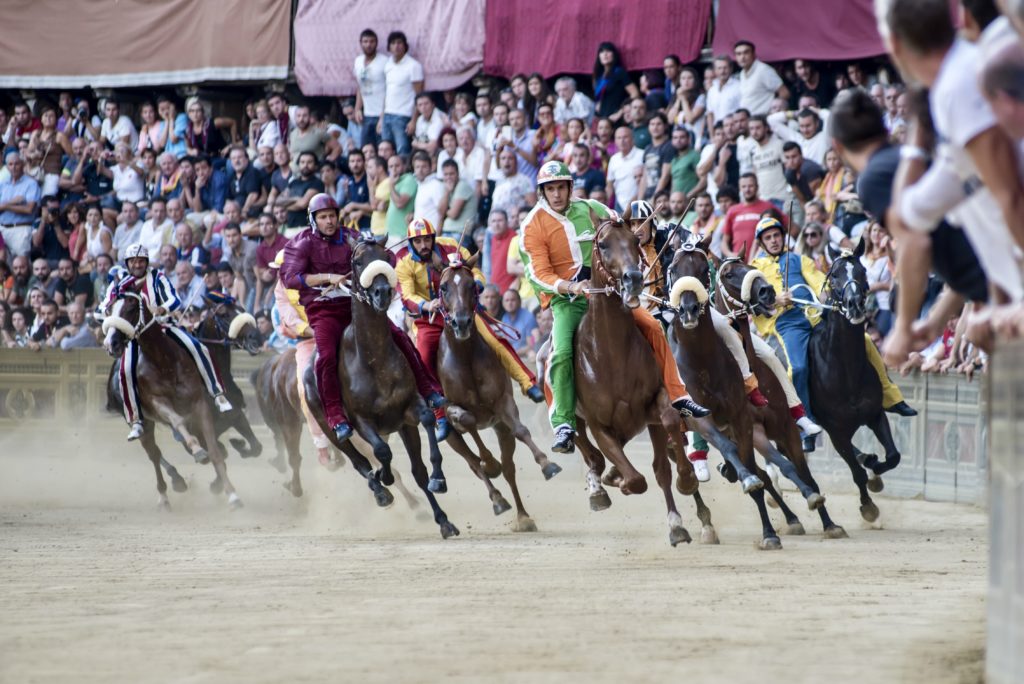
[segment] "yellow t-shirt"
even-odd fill
[[[516,234],[509,243],[507,261],[507,269],[514,264],[520,266],[522,265],[519,246],[520,240],[520,235]],[[524,276],[519,276],[519,286],[518,291],[522,300],[526,300],[536,296],[534,289],[528,278]]]
[[[376,210],[372,211],[370,228],[373,236],[382,236],[387,233],[386,216],[386,208],[383,210]],[[377,184],[374,196],[374,200],[379,201],[389,201],[391,186],[390,178],[386,178]]]

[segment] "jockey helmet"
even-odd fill
[[[429,220],[424,218],[415,218],[409,225],[407,231],[407,238],[410,239],[417,237],[434,237],[436,233],[435,229]]]
[[[651,204],[644,200],[635,200],[630,205],[630,216],[631,220],[646,220],[654,213]]]
[[[319,193],[310,199],[307,210],[308,214],[308,219],[311,229],[316,230],[316,225],[315,216],[318,211],[331,209],[337,212],[339,208],[333,197],[325,193]]]
[[[777,229],[781,231],[785,234],[784,228],[781,222],[776,218],[769,216],[765,216],[758,221],[755,230],[755,239],[760,241],[764,233],[773,229]]]
[[[139,243],[135,243],[127,247],[124,257],[125,261],[134,258],[143,258],[148,261],[150,258],[148,250],[145,246]]]
[[[549,161],[542,165],[537,174],[537,187],[540,188],[543,184],[560,181],[567,181],[571,184],[573,181],[572,175],[567,166],[563,162],[557,161]]]

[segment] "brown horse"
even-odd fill
[[[716,333],[709,308],[710,270],[708,260],[710,237],[698,244],[687,242],[675,254],[666,275],[672,283],[670,303],[678,311],[671,326],[677,343],[676,357],[681,374],[699,402],[711,408],[718,430],[725,430],[734,446],[719,447],[726,459],[744,481],[744,491],[754,499],[762,524],[761,548],[767,550],[781,549],[781,544],[767,514],[762,487],[750,487],[748,473],[752,471],[775,499],[782,501],[770,479],[754,460],[754,446],[794,480],[807,499],[808,507],[813,510],[824,505],[824,498],[811,487],[800,480],[793,467],[769,442],[770,436],[780,436],[771,428],[779,428],[770,410],[749,405],[738,366]],[[804,530],[799,520],[782,502],[791,534],[803,534]],[[708,440],[714,444],[719,436],[712,432]]]
[[[105,346],[111,355],[117,357],[124,353],[128,340],[135,340],[139,346],[140,356],[137,367],[138,385],[144,419],[144,432],[140,440],[156,471],[159,506],[169,508],[161,465],[162,454],[155,441],[155,419],[168,425],[182,436],[186,447],[198,463],[212,462],[218,478],[222,482],[232,508],[241,507],[241,501],[227,475],[223,452],[218,442],[211,408],[203,382],[191,357],[164,333],[158,321],[153,318],[137,293],[127,291],[119,294],[111,312],[104,320]]]
[[[304,375],[307,402],[311,412],[329,439],[348,456],[356,470],[365,478],[379,505],[388,507],[394,499],[385,487],[395,482],[391,469],[392,452],[381,436],[398,432],[409,455],[415,480],[429,502],[442,536],[448,538],[459,533],[437,502],[434,493],[447,491],[441,456],[433,430],[434,416],[418,393],[411,368],[392,339],[387,317],[397,280],[386,249],[374,240],[349,240],[352,247],[352,320],[340,342],[339,375],[344,405],[358,434],[369,443],[382,468],[374,472],[369,461],[355,449],[350,440],[339,444],[326,420],[316,387],[312,362]],[[429,477],[422,459],[418,427],[422,423],[427,429],[432,468]]]
[[[692,467],[685,457],[681,418],[670,402],[651,348],[633,320],[632,310],[639,306],[644,282],[638,239],[623,220],[600,220],[593,212],[591,218],[596,228],[592,260],[592,297],[575,336],[575,381],[581,420],[578,441],[589,470],[587,476],[592,508],[606,507],[609,502],[600,481],[606,455],[620,474],[620,490],[627,495],[647,491],[647,482],[631,463],[624,451],[625,444],[647,426],[653,448],[653,468],[666,502],[671,545],[692,541],[674,502],[668,444],[671,438],[678,470],[685,489],[693,494],[707,539],[711,536],[710,514],[700,497]],[[599,452],[585,439],[586,427],[593,432]]]
[[[466,263],[454,263],[443,270],[439,281],[445,327],[438,349],[438,374],[448,401],[447,414],[456,430],[449,437],[448,444],[466,460],[472,470],[486,485],[496,516],[512,508],[490,481],[500,471],[509,485],[515,501],[517,517],[512,529],[518,532],[536,532],[537,527],[524,508],[516,482],[516,469],[513,457],[517,439],[530,449],[545,478],[550,479],[562,470],[535,445],[529,431],[522,423],[513,397],[511,381],[495,353],[476,330],[477,286],[472,271],[476,255]],[[498,438],[501,460],[500,466],[483,443],[479,431],[492,427]],[[479,458],[464,441],[463,432],[471,434],[480,454]]]

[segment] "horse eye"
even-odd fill
[[[603,250],[607,250],[608,248],[608,242],[603,240],[598,242],[598,245],[599,249]]]

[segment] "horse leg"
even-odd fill
[[[275,444],[277,455],[272,459],[267,462],[282,474],[287,473],[286,446],[281,434],[281,428],[272,428],[272,432]]]
[[[367,458],[360,453],[352,443],[352,439],[336,445],[348,457],[354,468],[367,482],[369,488],[373,494],[375,501],[379,507],[385,508],[390,506],[394,500],[393,496],[387,488],[383,486],[374,473],[372,465]],[[334,433],[324,433],[329,435],[329,439],[334,443]],[[373,432],[378,440],[381,438]]]
[[[368,444],[371,448],[375,459],[382,465],[374,474],[374,477],[385,486],[389,486],[395,483],[391,467],[393,455],[388,444],[366,420],[355,416],[352,420],[357,432]]]
[[[686,456],[685,446],[686,442],[682,430],[684,425],[679,415],[669,404],[667,395],[663,389],[659,401],[661,408],[656,415],[651,417],[651,424],[660,423],[671,445],[677,472],[676,487],[681,494],[691,496],[697,491],[699,484],[692,465]]]
[[[814,492],[821,493],[819,486],[812,474],[802,449],[798,435],[794,433],[788,439],[782,440],[787,443],[780,450],[783,454],[795,467],[803,480],[812,488]],[[845,530],[831,519],[823,502],[817,509],[823,528],[823,532],[826,539],[838,539],[847,537]]]
[[[427,486],[430,492],[437,493],[447,493],[447,485],[445,476],[442,469],[442,457],[433,428],[434,417],[431,411],[424,406],[420,413],[420,423],[426,426],[429,418],[430,427],[426,427],[430,457],[432,468]],[[418,435],[415,442],[418,455],[421,448]],[[450,529],[454,530],[454,534],[458,534],[458,530],[452,525]],[[435,513],[435,521],[437,512],[441,508],[436,508]],[[447,517],[444,522],[449,525]],[[450,536],[451,532],[443,537]]]
[[[479,460],[483,471],[487,478],[493,479],[498,477],[502,472],[502,467],[500,462],[494,458],[493,454],[486,446],[483,442],[478,430],[474,426],[467,429],[473,439],[480,455]]]
[[[701,536],[700,542],[703,544],[719,544],[720,542],[716,531],[712,524],[710,511],[705,504],[701,495],[698,489],[692,496],[697,509],[697,515],[702,525]]]
[[[689,543],[693,540],[683,525],[682,519],[677,509],[672,491],[672,479],[671,466],[668,459],[667,448],[668,436],[662,424],[649,424],[648,430],[652,444],[653,458],[652,466],[655,473],[656,480],[663,493],[666,503],[668,524],[670,528],[669,539],[673,548],[682,542]]]
[[[158,509],[170,511],[170,504],[166,494],[167,488],[160,465],[163,460],[161,451],[156,443],[155,434],[155,424],[150,420],[144,420],[144,427],[143,434],[140,441],[154,467],[157,481],[158,499]]]
[[[772,445],[760,424],[755,424],[753,433],[754,445],[765,460],[779,469],[782,474],[796,485],[801,493],[806,499],[809,510],[814,510],[823,504],[826,499],[802,480],[792,462],[790,461]],[[775,489],[775,483],[769,479]]]
[[[718,450],[723,456],[725,463],[721,471],[724,477],[731,482],[741,481],[744,494],[763,488],[764,484],[743,462],[737,445],[720,431],[709,418],[686,418],[687,426],[702,435],[707,442]]]
[[[617,468],[623,478],[619,489],[624,494],[640,494],[646,491],[648,486],[646,479],[635,469],[626,456],[618,439],[614,437],[602,426],[596,426],[592,424],[590,427],[601,450]]]
[[[755,501],[762,524],[762,538],[758,545],[761,550],[778,550],[782,549],[781,541],[773,527],[769,518],[764,498],[764,489],[758,489],[749,494]]]
[[[422,459],[421,447],[417,423],[406,423],[400,429],[399,433],[410,459],[412,472],[416,482],[428,500],[434,515],[435,522],[439,525],[440,533],[444,539],[461,534],[459,530],[449,521],[446,514],[439,505],[431,487],[434,483],[433,479],[429,478],[426,467]],[[427,430],[428,436],[433,437],[433,430]],[[436,450],[436,440],[432,439],[433,445]]]
[[[256,437],[244,412],[241,408],[236,408],[233,413],[231,425],[242,437],[244,441],[237,438],[229,438],[229,442],[242,458],[252,458],[260,456],[262,452],[262,445]]]
[[[611,506],[611,499],[602,484],[601,475],[605,467],[605,460],[603,455],[591,442],[587,433],[585,422],[579,419],[577,424],[578,430],[576,438],[576,444],[579,448],[584,461],[588,468],[586,476],[591,510],[596,511],[605,510]]]
[[[533,440],[529,431],[521,421],[513,399],[510,394],[506,394],[499,408],[499,418],[504,425],[509,426],[515,439],[524,444],[531,452],[535,461],[540,467],[545,480],[549,480],[563,470],[559,465],[549,460],[548,456],[539,449]]]
[[[301,497],[303,493],[300,477],[300,468],[302,460],[300,450],[301,428],[301,424],[297,423],[292,423],[284,429],[283,440],[286,446],[288,454],[288,462],[292,473],[292,477],[290,481],[284,483],[284,487],[295,497]]]
[[[174,491],[179,493],[187,491],[188,487],[187,483],[180,475],[176,468],[161,455],[159,461],[161,465],[171,479],[171,485]]]
[[[516,481],[516,467],[513,459],[516,446],[516,439],[511,429],[506,425],[499,422],[493,427],[498,439],[503,477],[510,486],[517,512],[517,518],[513,525],[513,532],[536,532],[538,527],[526,511]]]
[[[209,458],[213,465],[218,478],[223,484],[224,491],[227,495],[230,508],[234,510],[242,507],[242,502],[227,474],[225,459],[225,455],[217,441],[213,417],[208,406],[204,405],[198,408],[199,429],[209,447]]]
[[[472,451],[458,431],[452,431],[447,441],[448,445],[461,456],[465,459],[470,468],[477,477],[483,481],[488,492],[488,496],[492,504],[494,515],[500,515],[511,510],[511,506],[496,487],[494,486],[481,461]],[[475,429],[473,429],[474,437],[479,439]]]
[[[857,460],[856,452],[851,439],[852,435],[835,435],[828,433],[835,449],[847,464],[851,471],[853,479],[859,490],[861,504],[860,511],[863,519],[870,523],[875,522],[879,515],[879,510],[872,500],[868,492],[867,485],[868,478],[864,468]]]
[[[883,411],[879,410],[873,422],[868,425],[885,450],[885,459],[884,463],[878,461],[877,457],[869,456],[864,461],[864,466],[870,469],[875,476],[879,476],[899,465],[901,457],[893,439],[888,419]]]

